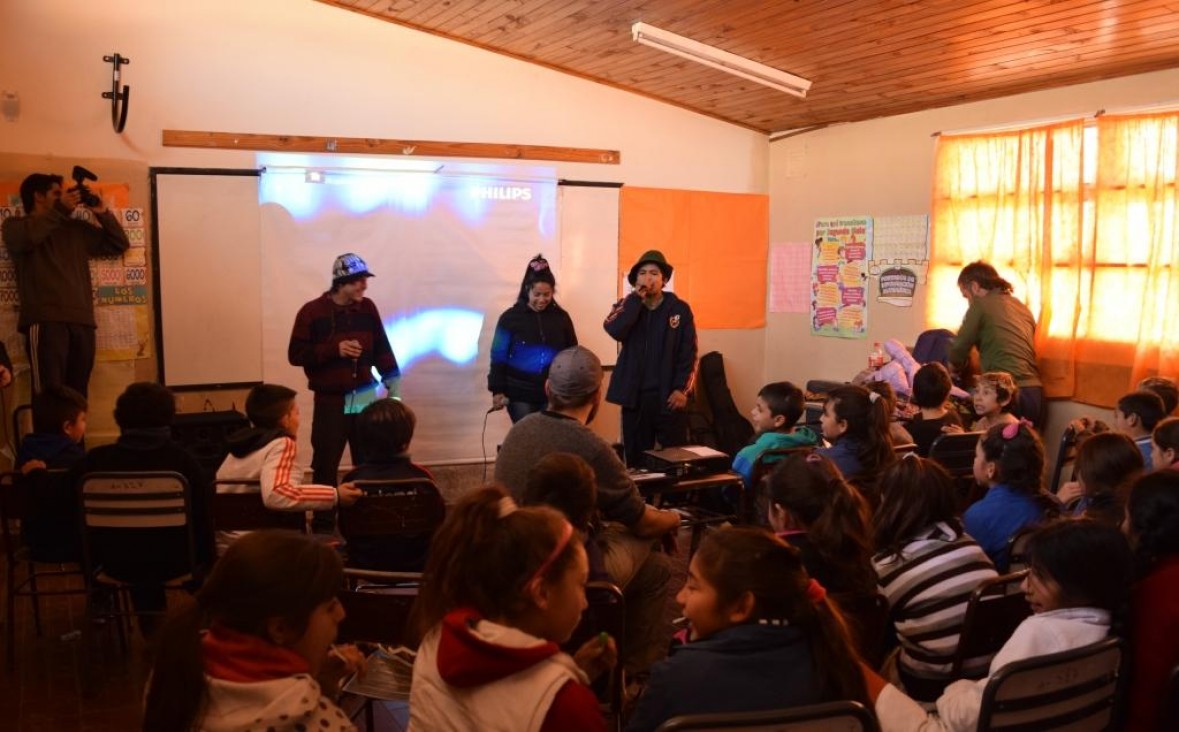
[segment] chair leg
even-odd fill
[[[5,618],[7,639],[7,668],[10,673],[15,671],[15,644],[16,640],[15,625],[15,580],[13,574],[14,565],[10,564],[8,569]]]
[[[375,732],[374,700],[370,699],[367,699],[365,705],[365,732]]]
[[[43,635],[40,613],[36,569],[34,563],[30,561],[27,565],[29,584],[30,597],[32,602],[34,622],[36,633],[39,638]]]

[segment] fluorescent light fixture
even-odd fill
[[[632,38],[639,43],[710,67],[804,99],[813,82],[794,75],[699,42],[637,21],[632,26]]]

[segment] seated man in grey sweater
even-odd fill
[[[656,540],[679,529],[679,514],[646,505],[625,467],[610,445],[588,428],[601,402],[603,372],[599,358],[586,347],[576,346],[560,352],[552,361],[545,387],[550,409],[527,416],[510,428],[495,463],[495,479],[521,501],[530,468],[549,453],[564,452],[579,455],[594,469],[597,485],[597,509],[605,525],[599,537],[607,571],[614,582],[624,589],[627,610],[626,637],[623,647],[625,668],[630,674],[644,672],[666,652],[671,629],[664,626],[664,611],[671,574],[668,558],[654,549]]]

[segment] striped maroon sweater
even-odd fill
[[[341,306],[334,304],[330,293],[326,293],[302,306],[296,317],[288,349],[288,359],[291,364],[303,368],[312,391],[327,394],[345,394],[375,382],[370,371],[374,365],[382,380],[399,377],[400,371],[376,306],[366,297],[360,302]],[[346,340],[358,340],[364,352],[357,360],[339,356],[339,343]]]

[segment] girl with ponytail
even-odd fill
[[[865,682],[846,627],[839,612],[821,584],[808,576],[798,551],[762,529],[729,527],[709,534],[691,560],[686,584],[676,597],[690,623],[691,640],[653,668],[650,680],[627,728],[629,732],[649,732],[671,717],[687,714],[757,711],[843,700],[867,701]]]
[[[468,495],[452,509],[433,538],[422,588],[410,619],[421,641],[415,664],[410,703],[411,727],[420,730],[451,729],[491,729],[527,732],[605,730],[605,724],[589,682],[617,662],[614,640],[592,638],[572,658],[558,649],[574,632],[584,609],[588,564],[582,538],[559,512],[547,507],[520,508],[498,487],[487,487]]]
[[[878,474],[896,459],[890,437],[890,409],[886,398],[861,386],[847,385],[830,390],[820,420],[823,436],[832,446],[818,451],[833,462],[847,480],[858,487],[873,506],[877,503],[875,485]]]
[[[334,550],[298,533],[257,530],[232,543],[193,600],[170,616],[161,632],[156,660],[146,695],[144,732],[226,731],[253,728],[292,732],[301,728],[329,731],[356,729],[332,701],[342,677],[364,666],[363,656],[350,645],[328,654],[344,612],[335,596],[343,580],[342,562]]]
[[[876,594],[876,575],[873,569],[868,507],[860,493],[845,482],[833,462],[817,453],[791,455],[780,462],[769,476],[770,503],[768,519],[777,536],[799,549],[806,571],[843,602]]]

